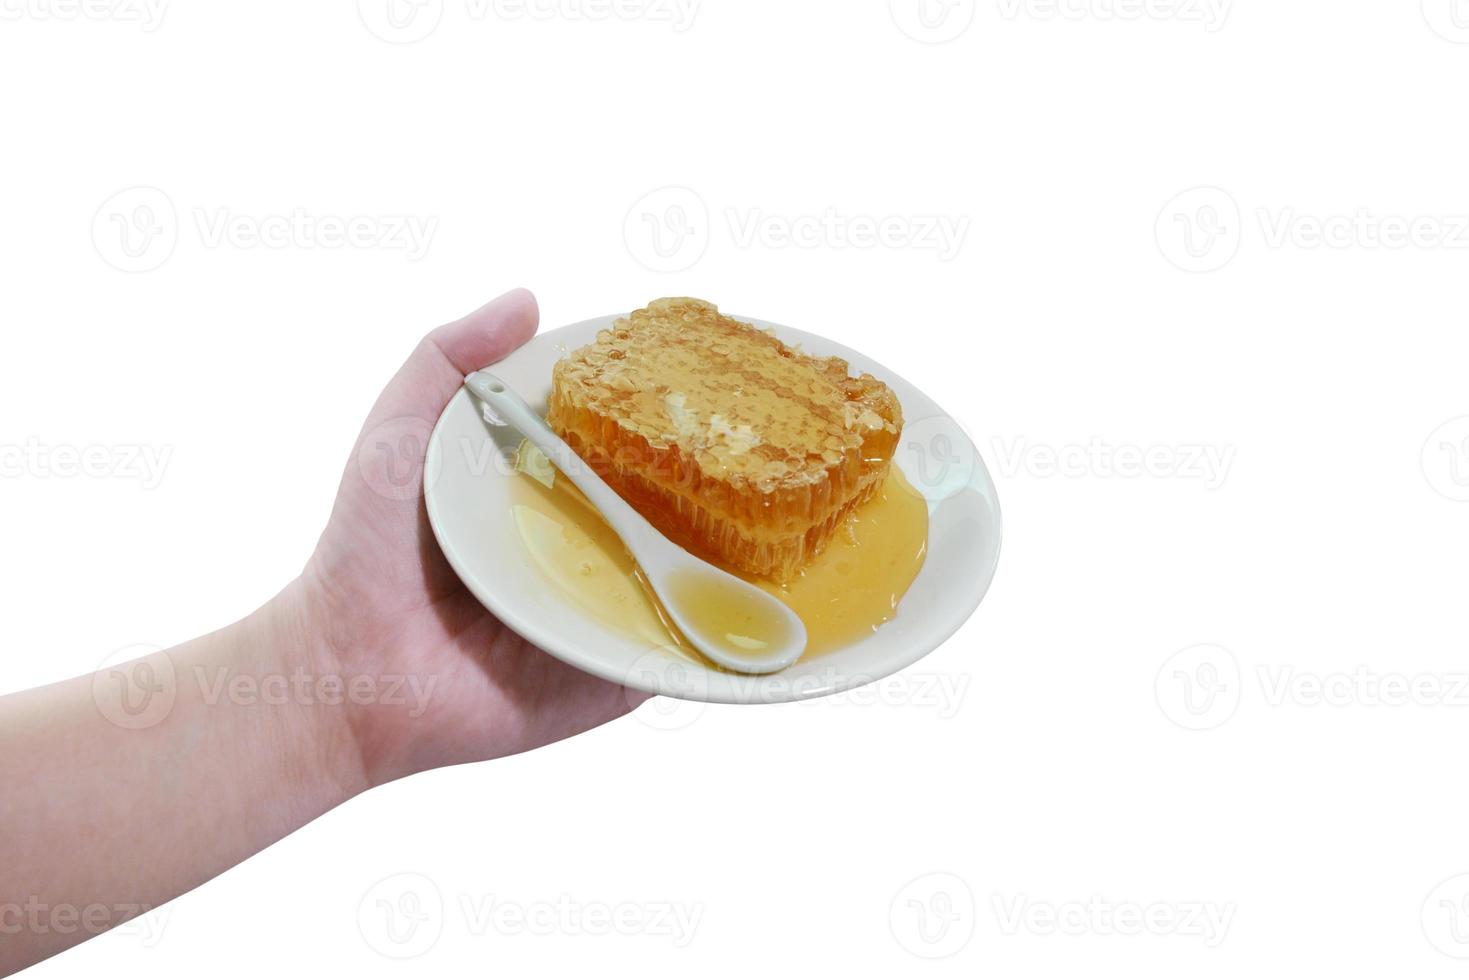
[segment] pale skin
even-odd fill
[[[366,789],[421,771],[515,754],[593,728],[634,708],[644,696],[587,675],[543,653],[502,625],[468,593],[440,553],[429,527],[421,494],[383,492],[402,483],[401,448],[422,450],[423,438],[400,441],[401,433],[425,433],[469,372],[500,360],[536,332],[538,313],[533,296],[521,289],[428,334],[389,383],[368,415],[343,477],[329,522],[300,576],[242,621],[140,661],[0,699],[0,976],[19,970],[188,891]],[[382,433],[392,433],[395,452],[382,452]]]

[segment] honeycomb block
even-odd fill
[[[901,406],[890,388],[870,375],[850,378],[845,360],[808,356],[751,325],[720,314],[713,304],[690,298],[664,298],[617,321],[592,344],[574,351],[555,366],[548,422],[605,481],[661,531],[685,547],[728,569],[786,582],[826,544],[848,513],[870,496],[886,477],[902,426]]]

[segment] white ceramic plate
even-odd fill
[[[930,524],[927,560],[892,620],[854,644],[802,660],[779,674],[756,677],[731,674],[698,664],[666,648],[655,648],[595,619],[547,578],[526,550],[512,515],[510,480],[523,479],[509,464],[521,438],[514,431],[485,424],[479,403],[463,390],[448,405],[431,435],[424,472],[427,513],[442,551],[471,592],[503,622],[553,656],[602,678],[637,689],[685,699],[729,703],[772,703],[821,696],[866,684],[909,666],[949,638],[975,610],[992,580],[1000,545],[1000,513],[995,488],[975,447],[958,424],[921,391],[876,362],[823,337],[741,316],[814,355],[844,357],[855,372],[869,372],[889,384],[900,399],[906,423],[895,462],[929,504]],[[493,372],[540,410],[545,408],[555,361],[590,341],[618,317],[606,316],[543,333],[493,367]]]

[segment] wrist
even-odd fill
[[[304,572],[273,601],[282,604],[276,614],[302,652],[298,659],[335,688],[332,705],[324,705],[321,721],[330,724],[327,737],[348,743],[351,749],[347,763],[364,789],[445,764],[435,746],[435,727],[425,716],[437,708],[444,693],[440,674],[412,656],[422,643],[405,637],[397,624],[385,624],[371,612],[379,608],[375,599],[347,591],[313,559]]]
[[[233,628],[240,634],[231,654],[231,671],[247,696],[275,709],[273,731],[262,736],[284,740],[278,747],[292,760],[292,777],[299,776],[305,791],[324,794],[322,801],[332,807],[371,786],[353,723],[351,680],[343,670],[306,583],[299,578]]]

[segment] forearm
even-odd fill
[[[0,698],[0,976],[119,924],[129,913],[155,907],[211,878],[365,788],[359,753],[342,712],[300,693],[300,676],[327,676],[333,667],[311,652],[312,640],[298,613],[293,588],[235,625],[161,653],[90,676]]]

